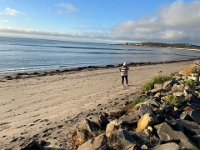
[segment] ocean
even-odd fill
[[[116,65],[124,62],[131,63],[159,62],[174,61],[193,59],[200,57],[200,52],[180,49],[170,48],[149,48],[128,46],[116,45],[104,43],[80,42],[74,42],[54,40],[50,40],[29,38],[4,37],[0,37],[0,75],[7,75],[24,72],[44,71],[60,69],[67,69],[79,67],[96,66]]]

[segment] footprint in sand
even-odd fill
[[[36,125],[33,123],[28,126],[30,127]]]

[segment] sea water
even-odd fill
[[[71,68],[91,66],[97,66],[116,65],[124,62],[125,61],[128,63],[153,62],[158,62],[173,61],[200,58],[200,52],[180,49],[170,48],[149,48],[117,45],[106,43],[80,42],[74,42],[54,40],[50,40],[30,38],[3,37],[0,37],[0,75],[15,74],[15,73],[24,72],[43,71],[50,70]]]

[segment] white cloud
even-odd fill
[[[73,14],[79,12],[79,10],[73,5],[69,3],[60,3],[58,6],[58,12],[61,14]]]
[[[198,44],[200,45],[200,2],[194,1],[186,3],[184,1],[178,0],[170,5],[166,6],[160,10],[157,16],[149,17],[144,18],[139,20],[129,20],[115,26],[111,29],[105,28],[105,29],[100,26],[83,27],[77,28],[77,32],[63,34],[57,33],[48,32],[37,30],[29,30],[7,29],[0,29],[0,33],[10,33],[27,34],[25,35],[31,34],[41,36],[45,35],[46,36],[50,36],[69,37],[75,39],[75,38],[84,39],[96,39],[125,40],[142,41],[165,42],[182,42]],[[78,12],[78,9],[72,5],[67,3],[63,3],[59,5],[60,14],[61,13],[69,14]]]
[[[167,6],[160,11],[158,17],[152,17],[147,19],[143,19],[136,21],[130,21],[124,22],[114,27],[112,32],[113,36],[113,37],[118,39],[120,38],[128,40],[134,40],[153,41],[176,42],[189,42],[196,43],[199,41],[200,37],[200,2],[195,1],[188,3],[184,3],[184,1],[180,0],[178,0],[172,4]]]
[[[16,16],[24,14],[23,13],[12,8],[8,7],[6,8],[2,11],[1,10],[0,15],[12,16]]]

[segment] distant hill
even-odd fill
[[[200,49],[200,46],[191,44],[183,43],[172,43],[174,44],[168,43],[162,43],[148,42],[145,42],[141,43],[126,43],[121,45],[137,46],[152,47],[165,47],[176,48],[180,48],[195,49]]]

